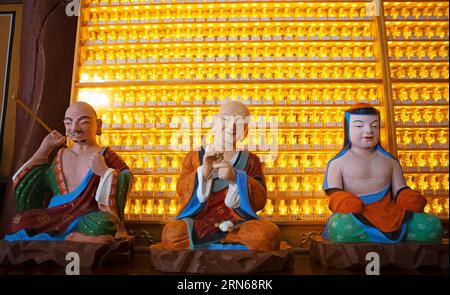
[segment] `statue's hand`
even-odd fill
[[[62,134],[55,130],[54,130],[46,136],[43,140],[40,146],[39,150],[44,154],[50,154],[52,150],[61,145],[66,141],[66,137],[62,135]]]
[[[330,201],[329,206],[330,210],[334,213],[355,213],[353,214],[361,213],[364,209],[364,204],[360,198],[352,193],[347,191],[336,191],[330,195]]]
[[[214,162],[215,163],[220,162],[223,158],[223,153],[221,153],[213,151],[209,151],[204,154],[203,159],[203,164],[202,173],[204,178],[208,178],[208,177],[213,169]]]
[[[101,177],[103,177],[106,172],[109,168],[106,164],[103,156],[101,155],[97,152],[95,152],[90,156],[89,163],[89,168],[97,175]]]
[[[422,196],[420,192],[413,190],[409,188],[405,188],[399,192],[396,201],[399,207],[413,212],[423,212],[424,209],[427,203],[427,202],[426,198]]]
[[[232,165],[228,162],[223,160],[222,162],[217,164],[213,164],[213,168],[216,169],[218,169],[218,175],[219,179],[226,180],[232,183],[235,183],[236,175],[236,174]]]

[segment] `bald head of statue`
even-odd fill
[[[227,151],[231,147],[235,147],[236,143],[243,140],[247,134],[248,130],[248,126],[247,121],[250,113],[246,105],[238,101],[228,101],[221,106],[215,120],[213,128],[213,132],[215,136],[215,146],[219,145],[223,148],[225,144]]]
[[[97,145],[96,139],[96,135],[101,135],[101,129],[102,123],[100,119],[98,119],[97,115],[93,107],[89,104],[85,102],[75,102],[70,105],[66,111],[64,119],[64,123],[66,132],[66,136],[72,140],[76,144],[90,144]]]

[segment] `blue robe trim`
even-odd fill
[[[176,218],[178,220],[194,216],[195,215],[203,209],[206,203],[201,204],[198,199],[197,193],[198,183],[197,175],[195,175],[195,182],[192,196],[191,196],[189,201],[182,211]]]
[[[259,219],[259,218],[252,208],[250,202],[248,192],[248,177],[246,172],[241,170],[236,170],[236,183],[240,200],[240,207],[233,210],[245,219]]]
[[[378,229],[374,227],[363,224],[361,221],[352,214],[349,214],[361,228],[363,228],[371,240],[371,242],[382,243],[396,243],[401,242],[404,238],[407,232],[408,222],[403,222],[401,226],[399,237],[397,239],[391,240],[381,231]]]
[[[59,235],[53,236],[47,233],[41,233],[31,236],[30,237],[24,228],[20,230],[15,233],[9,235],[5,235],[4,239],[11,242],[14,241],[19,241],[23,240],[30,241],[38,240],[43,241],[61,241],[65,240],[68,235],[74,230],[83,216],[81,216],[71,222],[64,233]]]
[[[84,191],[88,184],[94,174],[92,170],[90,169],[89,169],[86,175],[78,187],[73,191],[64,195],[54,196],[52,197],[48,206],[48,208],[56,207],[62,205],[66,204],[73,201],[74,200]]]
[[[389,184],[381,191],[376,193],[359,196],[359,197],[365,205],[368,205],[379,201],[384,198],[390,189],[390,184]]]

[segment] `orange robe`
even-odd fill
[[[277,226],[269,222],[260,221],[256,213],[265,206],[267,195],[264,176],[259,158],[250,152],[240,152],[233,164],[236,174],[236,184],[238,188],[240,204],[238,207],[230,208],[224,203],[229,187],[228,182],[218,179],[214,179],[209,197],[203,202],[199,201],[197,194],[199,183],[197,170],[200,166],[204,154],[203,150],[199,152],[190,152],[183,161],[181,175],[177,184],[177,191],[181,205],[181,210],[176,220],[167,224],[163,231],[162,243],[165,248],[202,248],[206,247],[211,249],[250,249],[273,250],[279,246],[279,231]],[[229,220],[240,227],[235,231],[230,233],[223,233],[215,224]]]

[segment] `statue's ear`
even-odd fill
[[[97,119],[97,130],[96,135],[100,136],[102,133],[102,119]]]

